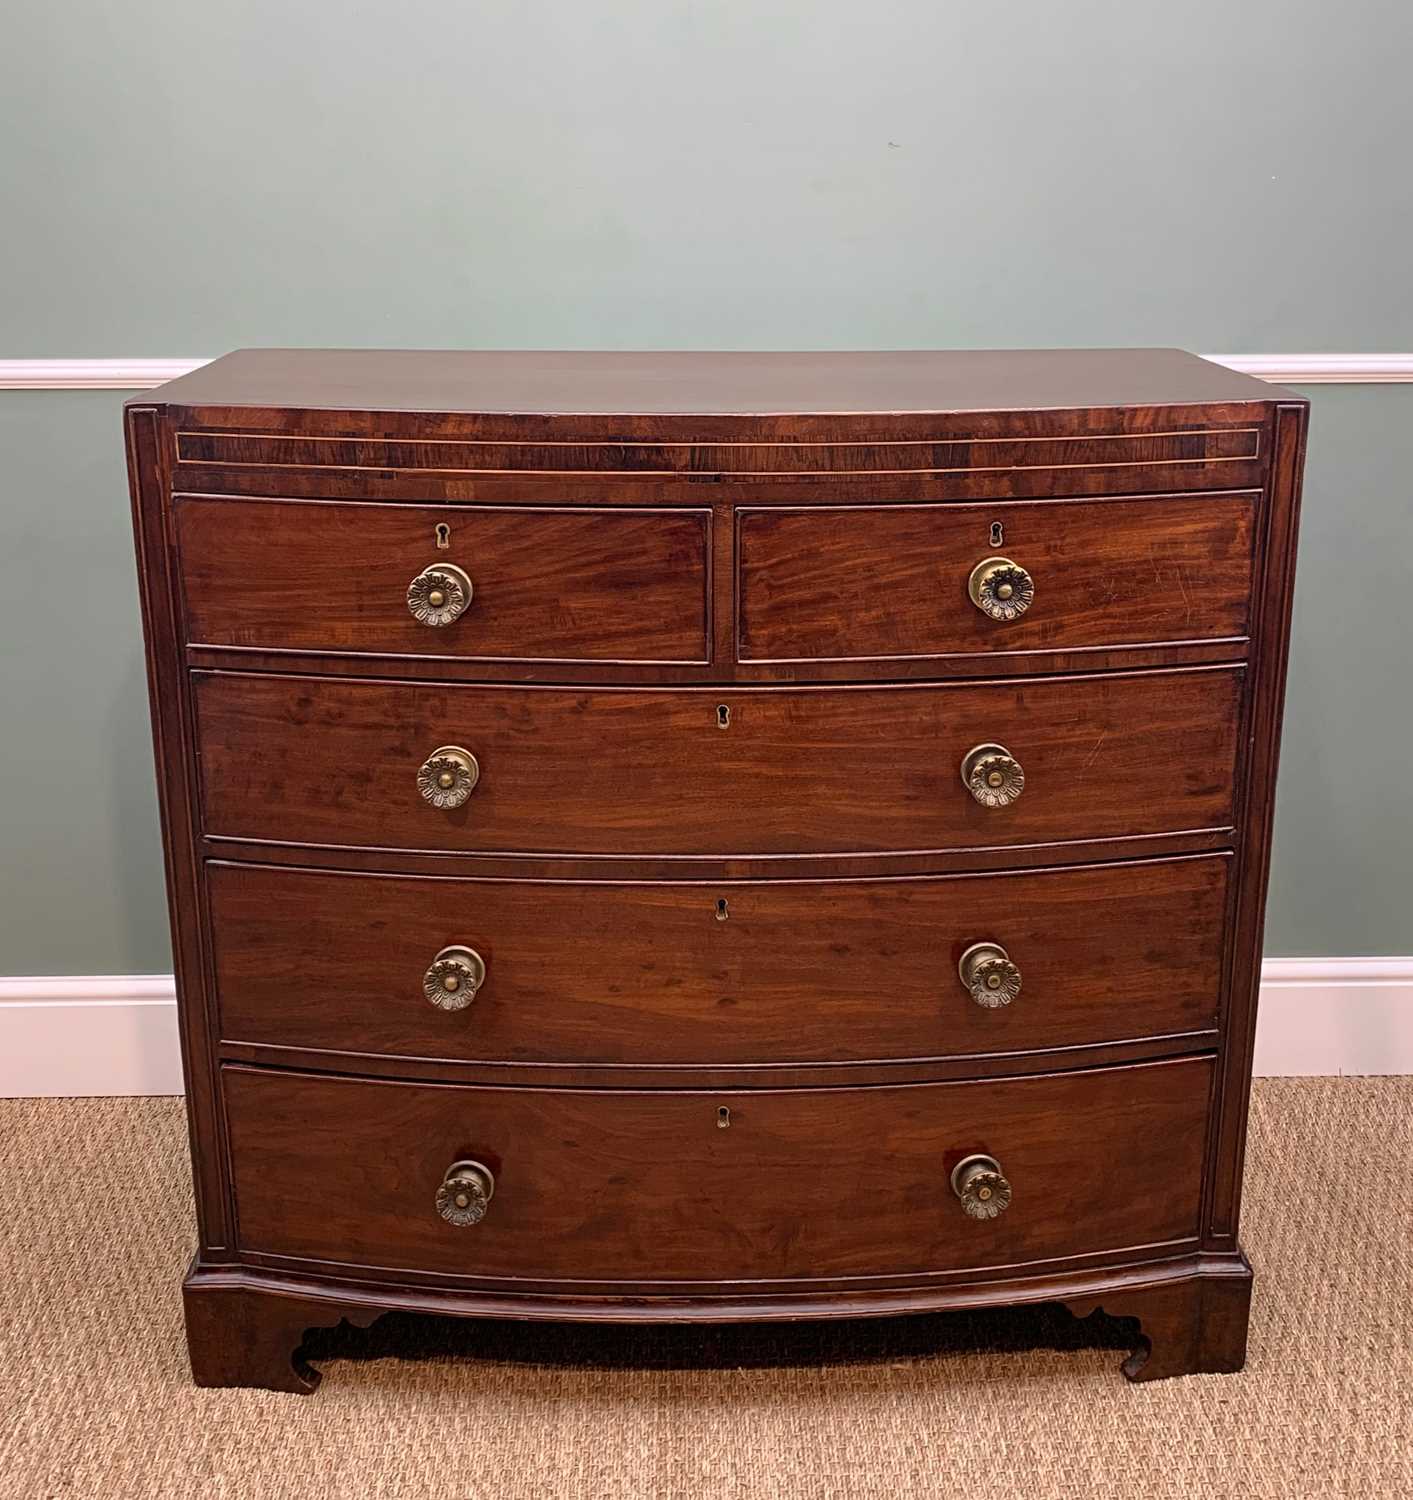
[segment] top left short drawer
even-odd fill
[[[569,507],[433,506],[176,496],[174,503],[188,641],[194,645],[314,653],[525,661],[701,664],[710,661],[710,510]]]

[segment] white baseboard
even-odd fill
[[[1376,384],[1413,382],[1413,353],[1349,353],[1297,354],[1204,355],[1207,359],[1236,371],[1279,384],[1305,386],[1320,384]]]
[[[150,389],[191,372],[210,362],[207,358],[118,359],[0,359],[0,390],[137,390]]]
[[[183,1090],[177,1033],[174,979],[170,976],[0,978],[0,1098],[33,1097],[180,1094]]]
[[[1413,957],[1346,957],[1342,958],[1269,958],[1264,962],[1255,1054],[1255,1073],[1266,1076],[1413,1074]]]
[[[170,976],[121,976],[113,977],[0,978],[0,1097],[33,1097],[178,1094],[182,1092],[173,981]],[[1255,1059],[1257,1075],[1280,1076],[1413,1073],[1413,957],[1357,958],[1279,958],[1265,960]]]
[[[151,389],[211,362],[203,358],[159,358],[81,359],[0,359],[0,390],[76,390],[91,389],[136,390]],[[1413,353],[1296,353],[1210,354],[1203,357],[1234,370],[1277,383],[1302,386],[1337,383],[1373,384],[1413,382]]]

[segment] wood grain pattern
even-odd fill
[[[743,660],[880,659],[1074,649],[1222,637],[1245,644],[1257,495],[1246,492],[1196,497],[1151,497],[1100,502],[1023,502],[986,505],[738,509],[739,655]],[[1035,581],[1034,603],[1019,619],[999,623],[979,612],[967,594],[968,577],[978,562],[1000,553],[1026,569]]]
[[[765,1086],[787,1088],[924,1084],[1141,1063],[1167,1058],[1210,1054],[1221,1038],[1217,1030],[1205,1029],[1118,1041],[1104,1041],[1059,1049],[872,1061],[692,1064],[503,1061],[349,1051],[338,1052],[257,1042],[225,1041],[218,1048],[223,1062],[315,1072],[353,1073],[363,1077],[451,1084],[575,1088],[589,1084],[600,1089],[735,1089]]]
[[[710,511],[404,507],[177,498],[175,508],[189,639],[195,642],[276,649],[495,659],[706,663],[710,660]],[[440,628],[423,625],[410,614],[405,597],[410,580],[437,562],[459,565],[474,581],[472,604],[461,618]],[[437,525],[448,528],[447,547],[438,546]]]
[[[298,436],[220,432],[178,431],[177,462],[213,466],[462,473],[532,472],[572,475],[611,473],[634,475],[754,475],[810,473],[918,473],[1197,464],[1256,459],[1259,452],[1259,428],[1246,428],[1020,439],[991,438],[952,442],[828,442],[796,439],[778,443],[707,443],[562,440],[476,441]]]
[[[206,829],[217,836],[327,844],[482,851],[699,854],[868,852],[1078,840],[1231,825],[1240,669],[1201,670],[942,687],[742,691],[462,688],[218,674],[196,677]],[[1010,808],[984,809],[965,791],[958,768],[967,750],[985,740],[1004,744],[1026,768],[1026,791]],[[462,744],[480,759],[481,779],[466,805],[437,811],[417,796],[416,770],[433,749]],[[721,708],[730,710],[730,728],[717,728]]]
[[[316,1389],[322,1376],[303,1359],[304,1336],[311,1328],[336,1326],[345,1323],[366,1328],[381,1315],[382,1309],[339,1304],[323,1299],[264,1294],[248,1286],[221,1284],[208,1274],[204,1279],[189,1277],[183,1289],[184,1311],[193,1382],[200,1387],[246,1386],[305,1395]]]
[[[582,502],[604,507],[696,508],[705,500],[730,505],[952,502],[998,499],[1124,496],[1136,493],[1227,491],[1264,487],[1267,470],[1265,457],[1155,463],[1139,466],[1093,464],[1054,467],[912,471],[794,471],[749,474],[604,471],[581,475],[550,471],[486,471],[392,470],[309,466],[304,468],[190,462],[180,467],[182,493],[232,496],[362,500],[392,503],[472,503],[561,506]]]
[[[308,1390],[304,1328],[398,1309],[489,1316],[688,1321],[841,1316],[1054,1299],[1140,1319],[1133,1378],[1240,1367],[1251,1278],[1235,1242],[1306,407],[1301,398],[1174,351],[719,355],[244,351],[129,404],[129,453],[193,1146],[201,1250],[185,1286],[194,1375],[203,1383]],[[465,636],[446,653],[399,611],[408,579],[429,560],[466,561],[479,590]],[[1016,627],[992,631],[960,592],[983,547],[1033,568],[1038,603]],[[502,1179],[489,1219],[466,1237],[431,1211],[440,1173],[461,1153],[482,1154]],[[488,987],[467,1014],[433,1013],[418,983],[432,952],[468,940],[491,959]],[[1010,1009],[982,1012],[954,977],[959,947],[987,937],[1010,947],[1025,981]],[[961,1151],[999,1154],[1018,1196],[989,1226],[964,1220],[945,1182]],[[434,747],[459,741],[480,756],[483,782],[461,812],[436,813],[416,794],[415,769]],[[962,753],[982,740],[1005,743],[1026,768],[1026,793],[1011,809],[979,808],[957,776]]]
[[[1240,874],[1233,886],[1230,914],[1231,942],[1224,1043],[1219,1064],[1220,1090],[1216,1101],[1219,1129],[1214,1131],[1206,1230],[1213,1245],[1226,1249],[1236,1244],[1257,1012],[1279,756],[1296,568],[1296,556],[1309,407],[1295,403],[1277,408],[1276,439],[1264,551],[1267,569],[1256,607],[1263,648],[1249,692],[1248,725],[1254,751],[1245,764],[1241,793]]]
[[[191,746],[189,683],[181,664],[179,614],[174,578],[168,573],[164,499],[170,489],[159,413],[146,403],[127,406],[124,431],[144,637],[158,807],[161,825],[187,1109],[192,1151],[193,1186],[205,1255],[212,1262],[229,1259],[234,1236],[215,1061],[215,1025],[207,1003],[205,931],[198,841],[199,805]]]
[[[869,1089],[713,1092],[478,1089],[224,1068],[242,1248],[353,1265],[396,1265],[490,1277],[669,1284],[710,1274],[721,1282],[924,1272],[959,1266],[996,1266],[1181,1238],[1196,1229],[1211,1059],[1190,1060],[1014,1080]],[[1015,1200],[997,1219],[974,1221],[963,1214],[947,1182],[954,1164],[975,1151],[995,1156],[1012,1184]],[[481,1224],[460,1229],[439,1218],[433,1202],[447,1166],[465,1156],[485,1162],[497,1176],[494,1197]]]
[[[429,429],[443,415],[474,415],[495,421],[509,415],[540,421],[552,436],[573,430],[576,417],[602,415],[616,425],[632,413],[709,427],[721,417],[732,436],[752,417],[773,421],[788,435],[810,435],[804,424],[813,414],[844,415],[865,422],[952,413],[978,427],[1015,412],[1055,418],[1063,431],[1084,430],[1110,416],[1110,409],[1154,410],[1177,404],[1214,410],[1234,404],[1264,404],[1291,394],[1178,349],[1146,349],[821,351],[519,351],[314,349],[247,349],[235,351],[163,387],[158,396],[176,407],[233,409],[251,430],[297,424],[308,415],[353,413],[374,436],[406,413]]]
[[[227,1041],[408,1058],[705,1067],[967,1056],[978,1071],[1002,1071],[1006,1053],[1201,1031],[1216,1027],[1228,858],[1210,856],[1032,874],[883,880],[690,883],[460,880],[358,875],[236,864],[209,866],[221,1035]],[[422,975],[436,953],[453,943],[471,946],[486,960],[488,976],[473,1005],[459,1012],[438,1011],[422,994]],[[980,940],[999,941],[1022,970],[1023,992],[1007,1007],[984,1010],[965,991],[956,968],[963,950]],[[309,986],[317,971],[308,1003],[289,1003]]]
[[[881,1279],[818,1291],[795,1286],[762,1293],[745,1283],[702,1297],[612,1291],[567,1297],[563,1292],[480,1288],[473,1294],[443,1279],[401,1269],[391,1275],[360,1275],[358,1282],[331,1278],[322,1270],[294,1272],[286,1264],[232,1267],[195,1262],[183,1283],[194,1375],[200,1384],[308,1391],[320,1378],[305,1360],[304,1332],[345,1321],[361,1328],[393,1309],[437,1316],[627,1323],[744,1323],[878,1317],[1060,1301],[1083,1318],[1102,1301],[1134,1321],[1136,1350],[1124,1367],[1131,1380],[1240,1366],[1251,1270],[1239,1254],[1170,1247],[1132,1247],[1118,1253],[1127,1263],[1114,1265],[1114,1255],[1056,1267],[941,1274],[922,1283]],[[1199,1341],[1189,1337],[1180,1320],[1183,1309],[1202,1327]]]
[[[1244,1368],[1253,1277],[1243,1257],[1232,1264],[1210,1267],[1205,1275],[1113,1289],[1100,1296],[1065,1299],[1068,1308],[1082,1318],[1101,1308],[1112,1317],[1132,1317],[1141,1323],[1141,1342],[1122,1367],[1125,1376],[1137,1382],[1196,1373],[1234,1373]]]

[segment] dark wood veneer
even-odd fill
[[[443,879],[217,864],[208,869],[222,1038],[284,1048],[490,1062],[722,1068],[733,1066],[973,1056],[977,1072],[1001,1071],[1007,1053],[1215,1031],[1229,858],[1217,855],[1053,872],[873,880],[684,883]],[[472,946],[487,962],[488,978],[470,1007],[440,1011],[423,996],[422,975],[435,953],[454,942]],[[957,961],[970,943],[1000,941],[1022,969],[1022,994],[994,1010],[978,1006],[961,983]],[[291,1004],[306,984],[310,952],[321,953],[317,1004]]]
[[[1062,437],[974,438],[951,442],[891,440],[859,442],[800,440],[747,443],[532,440],[383,439],[178,431],[176,462],[220,467],[305,468],[383,472],[589,475],[602,472],[659,478],[667,475],[760,477],[776,474],[893,474],[1013,472],[1037,469],[1207,464],[1257,459],[1260,447],[1259,428],[1246,428]]]
[[[1048,1300],[1139,1319],[1130,1378],[1241,1368],[1252,1276],[1235,1243],[1307,405],[1297,397],[1175,350],[743,355],[244,351],[129,404],[127,435],[201,1237],[184,1295],[197,1382],[311,1390],[304,1331],[404,1308],[471,1316],[688,1321],[855,1316]],[[467,567],[478,588],[472,612],[449,633],[413,623],[403,597],[412,574],[439,559]],[[1037,578],[1033,611],[1000,627],[971,611],[965,574],[987,555],[1013,556]],[[433,952],[468,941],[491,961],[485,992],[467,1012],[436,1014],[418,991]],[[1026,767],[1026,792],[1010,809],[982,810],[960,785],[960,755],[981,740],[1004,743]],[[1009,1009],[982,1012],[955,976],[960,948],[982,938],[1008,945],[1025,979]],[[483,782],[460,814],[428,808],[412,779],[425,755],[451,742],[480,756]],[[484,1223],[453,1230],[430,1202],[451,1160],[477,1152],[500,1180]],[[999,1219],[967,1220],[947,1179],[969,1150],[995,1152],[1016,1196]]]
[[[195,643],[307,651],[545,661],[708,663],[711,657],[711,511],[422,507],[178,497],[174,505],[189,637]],[[405,596],[411,579],[438,562],[458,565],[473,579],[472,604],[459,619],[439,628],[420,623],[409,611]]]
[[[229,674],[195,675],[205,827],[212,836],[390,848],[538,854],[746,855],[928,851],[1146,835],[1231,825],[1242,670],[1229,668],[968,685],[741,690],[474,688]],[[973,745],[994,741],[1006,746],[1025,768],[1026,790],[1009,808],[982,808],[961,784],[960,762]],[[421,800],[415,778],[423,759],[444,745],[462,746],[479,758],[480,781],[464,806],[443,812]]]
[[[978,505],[738,509],[739,656],[745,661],[849,659],[861,665],[913,656],[997,655],[1215,639],[1224,640],[1240,655],[1247,631],[1255,514],[1259,495],[1248,493],[1090,502],[1031,501]],[[1036,581],[1035,601],[1020,619],[992,621],[972,606],[967,581],[977,562],[999,553],[1023,565]]]
[[[432,1285],[404,1270],[388,1283],[362,1275],[340,1276],[329,1266],[299,1272],[286,1265],[227,1267],[194,1260],[183,1287],[194,1380],[202,1386],[252,1385],[304,1395],[316,1389],[321,1377],[304,1356],[307,1332],[342,1324],[365,1328],[391,1308],[447,1316],[588,1322],[698,1324],[860,1318],[1058,1302],[1083,1319],[1102,1309],[1133,1320],[1135,1349],[1122,1368],[1134,1382],[1205,1371],[1230,1373],[1243,1367],[1251,1285],[1251,1270],[1242,1255],[1169,1247],[1130,1247],[1118,1258],[1016,1275],[969,1275],[966,1280],[831,1291],[753,1294],[715,1287],[710,1299],[686,1296],[574,1295],[506,1289],[464,1291]]]
[[[923,435],[957,431],[984,437],[1019,421],[1058,435],[1110,430],[1117,419],[1143,430],[1163,430],[1171,408],[1183,411],[1183,427],[1247,423],[1268,413],[1270,402],[1293,394],[1178,349],[1126,349],[810,351],[646,351],[243,349],[167,384],[160,395],[176,416],[172,429],[222,424],[252,431],[322,431],[328,425],[373,436],[385,435],[404,413],[410,425],[434,435],[449,426],[494,427],[508,420],[529,422],[548,438],[578,437],[606,426],[611,434],[705,433],[724,441],[770,434],[784,440],[815,438],[845,422],[870,436],[904,425]]]
[[[1192,1235],[1196,1232],[1211,1061],[1200,1058],[1121,1069],[897,1088],[653,1092],[482,1088],[223,1069],[241,1246],[249,1250],[365,1266],[401,1266],[496,1278],[652,1285],[668,1291],[673,1281],[773,1282],[1002,1266]],[[947,1176],[960,1159],[980,1150],[1005,1161],[1020,1211],[985,1220],[968,1219],[951,1193]],[[465,1156],[485,1161],[498,1176],[485,1221],[467,1230],[428,1211],[448,1163]]]

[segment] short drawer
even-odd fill
[[[220,499],[179,496],[175,503],[188,640],[196,644],[257,649],[494,660],[701,663],[710,660],[710,511],[691,510],[430,506]]]
[[[1089,501],[1033,501],[976,505],[872,505],[738,509],[739,658],[744,661],[894,660],[898,658],[1079,650],[1217,640],[1242,641],[1248,632],[1257,493],[1234,493]]]
[[[1216,1025],[1229,857],[1210,855],[1040,872],[869,880],[620,883],[390,876],[220,863],[207,865],[222,1038],[229,1041],[335,1052],[477,1061],[692,1067],[932,1058],[1060,1048],[1211,1030]]]
[[[1231,826],[1242,669],[1208,668],[975,684],[745,690],[476,687],[218,672],[194,674],[205,829],[213,836],[298,843],[468,852],[701,855],[914,852],[1143,836]]]
[[[698,1092],[511,1089],[373,1081],[227,1067],[224,1084],[240,1248],[251,1253],[478,1277],[583,1282],[711,1282],[898,1275],[1001,1266],[1186,1239],[1196,1234],[1212,1062],[1198,1059],[1006,1080],[864,1088]],[[992,1158],[1002,1178],[976,1206],[1008,1204],[994,1217],[970,1217],[950,1184],[955,1168],[975,1154]],[[492,1189],[479,1222],[451,1222],[438,1208],[466,1220],[481,1206],[477,1187]],[[488,1177],[447,1179],[458,1162],[475,1163]]]

